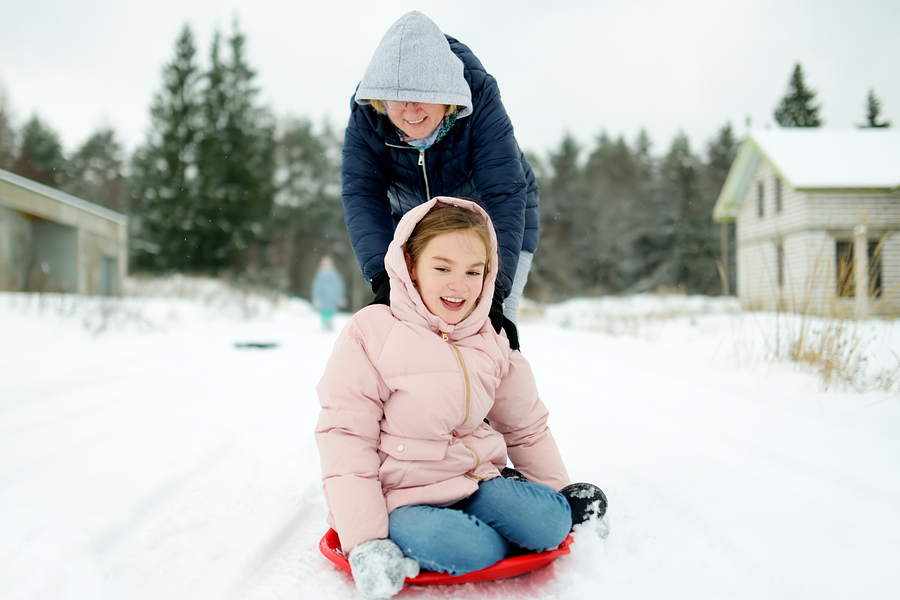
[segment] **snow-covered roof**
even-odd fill
[[[738,204],[760,159],[766,160],[785,182],[794,189],[815,190],[838,189],[879,189],[889,191],[900,189],[900,131],[887,128],[844,129],[802,128],[778,128],[750,133],[739,150],[721,191],[714,210],[714,220],[729,221],[736,219]]]
[[[0,179],[10,183],[56,200],[61,203],[66,204],[95,215],[125,225],[129,219],[123,214],[61,191],[10,172],[0,169]]]

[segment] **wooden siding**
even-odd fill
[[[798,190],[781,180],[781,211],[776,210],[776,192],[779,176],[771,164],[764,160],[759,162],[741,199],[736,221],[736,251],[738,295],[746,309],[783,310],[816,314],[842,314],[853,309],[853,298],[838,298],[836,292],[836,241],[852,241],[855,226],[866,225],[869,241],[883,241],[881,252],[882,296],[871,303],[870,312],[877,314],[892,314],[900,310],[900,234],[900,203],[900,193],[879,193],[863,190],[830,190],[820,191]],[[759,214],[758,190],[761,184],[763,192],[763,216]],[[781,285],[779,281],[778,247],[783,249]]]

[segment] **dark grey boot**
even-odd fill
[[[560,493],[564,495],[570,504],[572,511],[573,526],[583,523],[591,519],[600,520],[606,514],[608,503],[606,496],[600,488],[592,484],[586,483],[574,483],[562,489]]]

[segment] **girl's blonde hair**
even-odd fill
[[[379,114],[383,115],[387,115],[387,109],[384,101],[380,100],[372,99],[368,101],[371,107]],[[447,105],[444,116],[448,116],[460,108],[458,105]]]
[[[489,226],[486,220],[479,214],[471,210],[450,204],[446,204],[439,202],[417,223],[405,244],[405,252],[409,258],[409,269],[413,269],[417,263],[424,249],[431,240],[441,234],[457,231],[468,230],[474,231],[484,243],[485,251],[485,263],[484,276],[491,271],[491,240]]]

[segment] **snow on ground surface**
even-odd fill
[[[145,284],[139,296],[117,299],[0,294],[0,596],[4,599],[183,599],[358,598],[350,576],[321,557],[316,544],[326,529],[318,457],[312,434],[319,407],[314,389],[338,332],[322,332],[315,312],[302,300],[279,301],[227,291],[216,284],[179,280],[155,291]],[[579,532],[571,554],[529,575],[495,583],[403,589],[399,598],[785,599],[896,598],[900,582],[900,402],[891,374],[896,370],[900,331],[895,323],[873,320],[854,326],[859,381],[889,381],[864,392],[824,386],[821,376],[779,358],[803,324],[784,315],[741,312],[733,302],[722,299],[642,296],[615,300],[580,300],[523,310],[519,333],[551,415],[551,424],[573,478],[599,484],[609,495],[611,533],[605,541]],[[274,343],[272,348],[237,348],[240,343]],[[816,323],[810,334],[823,331],[828,323]]]

